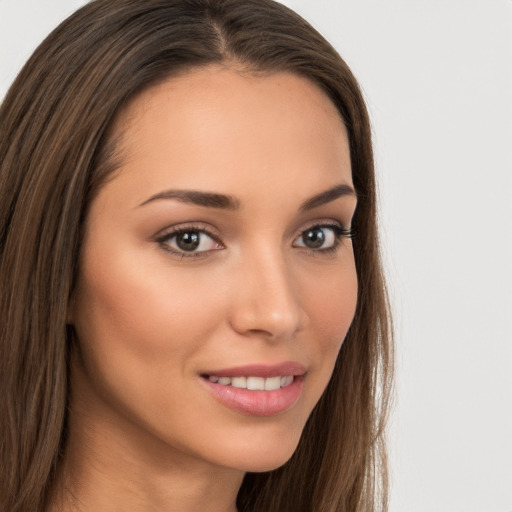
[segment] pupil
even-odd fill
[[[200,238],[198,232],[185,232],[177,235],[176,242],[179,248],[185,251],[192,251],[196,249],[199,245]]]
[[[303,240],[306,246],[310,248],[318,248],[322,246],[325,240],[325,234],[321,228],[315,228],[317,229],[312,229],[306,232],[304,236],[303,235]]]

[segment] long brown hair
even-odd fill
[[[44,511],[56,471],[66,447],[70,336],[66,326],[67,307],[76,274],[86,210],[96,190],[115,168],[115,145],[107,134],[113,119],[129,98],[150,85],[196,66],[221,63],[259,72],[288,71],[308,78],[320,87],[336,105],[348,131],[354,184],[360,201],[354,218],[354,247],[359,285],[357,312],[342,348],[330,383],[307,423],[296,451],[287,464],[269,473],[247,474],[238,496],[239,511],[263,511],[367,512],[387,509],[387,469],[383,433],[391,386],[392,354],[390,318],[378,246],[375,189],[370,124],[358,84],[344,61],[316,30],[291,10],[270,0],[96,0],[84,6],[53,31],[35,52],[12,85],[0,109],[0,507],[2,512]]]

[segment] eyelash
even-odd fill
[[[334,233],[334,241],[332,246],[324,248],[313,249],[306,246],[300,246],[300,248],[304,249],[309,253],[313,255],[323,254],[324,255],[334,254],[338,251],[342,242],[341,238],[352,239],[354,236],[354,232],[352,228],[346,228],[339,224],[335,223],[327,223],[319,223],[312,225],[301,231],[300,235],[295,240],[303,236],[309,231],[312,231],[316,229],[331,229]]]
[[[202,225],[197,225],[192,224],[175,228],[172,228],[156,238],[156,242],[160,245],[162,249],[183,259],[186,258],[195,258],[207,256],[210,251],[180,251],[169,246],[169,241],[181,234],[190,233],[197,233],[206,235],[223,248],[224,246],[213,232]]]
[[[155,240],[161,247],[164,250],[181,258],[195,258],[208,256],[212,250],[200,251],[188,251],[176,249],[169,246],[169,241],[175,238],[181,234],[190,233],[196,233],[206,235],[213,241],[220,246],[218,250],[224,249],[225,247],[215,234],[210,230],[204,226],[190,224],[183,227],[173,228],[158,236]],[[298,236],[294,239],[294,242],[304,236],[308,231],[312,231],[316,229],[329,229],[333,231],[335,239],[332,246],[324,248],[312,248],[305,246],[294,246],[306,251],[311,254],[315,255],[322,254],[331,254],[336,252],[339,248],[342,238],[352,239],[354,235],[353,228],[346,228],[339,224],[335,223],[317,223],[302,230]]]

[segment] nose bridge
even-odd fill
[[[281,247],[271,247],[267,245],[261,244],[256,248],[252,249],[251,254],[241,258],[239,292],[235,301],[232,319],[234,329],[245,334],[258,333],[276,339],[290,338],[303,327],[305,319],[299,295],[298,283],[294,281],[293,271],[287,263]]]

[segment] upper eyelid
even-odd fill
[[[293,237],[294,239],[296,238],[306,231],[315,227],[338,228],[349,230],[350,226],[347,227],[345,224],[340,221],[332,219],[317,219],[302,225],[295,233]]]
[[[308,227],[300,231],[293,239],[294,242],[302,236],[306,232],[310,230],[315,228],[330,229],[334,232],[336,238],[338,238],[343,234],[347,236],[351,237],[352,231],[351,227],[347,228],[342,224],[338,222],[333,223],[329,223],[323,222],[325,223],[314,223]]]
[[[160,240],[168,238],[186,231],[196,231],[204,233],[217,241],[217,242],[222,243],[220,236],[217,231],[209,227],[201,222],[192,222],[190,223],[182,223],[175,225],[170,226],[163,229],[157,232],[157,234],[152,237],[156,240]]]

